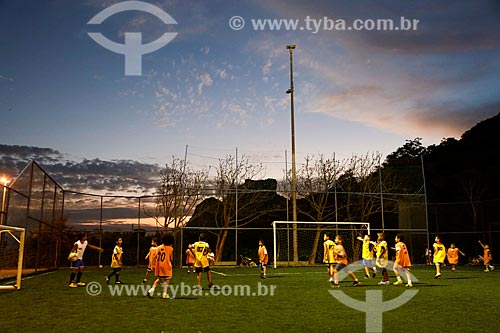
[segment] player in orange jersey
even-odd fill
[[[258,250],[259,264],[261,271],[261,278],[265,279],[266,277],[266,269],[268,262],[268,253],[263,240],[259,240],[259,246]]]
[[[334,248],[334,260],[337,264],[335,265],[334,272],[334,282],[333,287],[339,287],[338,274],[339,271],[345,268],[348,264],[347,254],[342,244],[343,239],[340,235],[336,235],[334,243],[336,244]],[[347,273],[354,279],[353,286],[358,286],[360,283],[354,273],[347,269]]]
[[[188,248],[185,252],[186,256],[186,260],[187,272],[190,273],[191,271],[194,272],[196,271],[194,269],[195,257],[192,251],[194,245],[190,244],[189,243]]]
[[[454,243],[452,243],[447,251],[447,259],[449,263],[452,267],[452,271],[455,271],[459,260],[459,254],[460,254],[464,256],[466,255],[456,247]]]
[[[146,283],[149,277],[150,273],[150,272],[154,270],[156,265],[156,257],[157,247],[158,247],[156,238],[152,238],[151,242],[151,246],[148,253],[145,258],[146,259],[148,260],[148,265],[145,277],[143,280],[143,283]]]
[[[396,246],[395,244],[396,254],[396,259],[393,266],[394,272],[398,280],[393,285],[399,285],[404,283],[401,278],[401,274],[405,273],[407,280],[406,287],[413,287],[409,270],[410,266],[411,268],[411,263],[408,251],[406,246],[404,242],[404,238],[403,234],[398,234],[395,238]]]
[[[491,264],[492,262],[492,255],[490,250],[489,245],[484,245],[479,239],[479,243],[483,248],[484,251],[483,256],[483,260],[485,267],[485,272],[488,272],[494,270],[495,267]]]
[[[157,278],[154,283],[152,287],[148,291],[148,297],[153,298],[155,288],[161,283],[163,286],[162,299],[169,299],[168,290],[168,286],[170,281],[172,277],[172,271],[173,247],[174,239],[173,234],[167,232],[162,238],[162,244],[157,249],[157,253],[155,271],[155,275]]]

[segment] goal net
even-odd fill
[[[329,232],[333,240],[336,235],[342,236],[343,240],[343,245],[347,253],[349,262],[357,261],[360,258],[362,242],[358,241],[357,238],[370,233],[370,224],[365,222],[315,222],[273,221],[274,259],[274,269],[278,266],[294,266],[319,264],[323,262],[323,237],[326,232]]]
[[[23,228],[0,225],[0,258],[2,258],[0,269],[0,290],[15,290],[21,288],[21,284],[25,238],[25,229]],[[15,277],[16,279],[15,285],[4,284],[4,279],[9,277]]]

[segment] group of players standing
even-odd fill
[[[384,233],[378,233],[376,242],[370,240],[370,236],[366,235],[362,238],[357,236],[357,239],[363,242],[362,249],[362,263],[365,270],[365,278],[375,278],[379,267],[383,279],[377,284],[382,285],[389,285],[390,283],[387,268],[389,263],[388,248]],[[338,234],[333,241],[329,233],[324,233],[324,245],[323,262],[327,264],[328,268],[329,281],[333,287],[339,287],[339,271],[347,267],[348,263],[347,254],[342,244],[342,237]],[[392,284],[397,285],[404,284],[401,275],[404,274],[407,280],[406,287],[413,287],[410,270],[412,265],[410,259],[409,253],[405,243],[403,234],[398,234],[395,238],[395,247],[393,248],[396,252],[395,260],[393,264],[393,268],[397,281]],[[452,268],[454,272],[459,258],[459,254],[466,255],[452,243],[447,252],[445,247],[440,241],[440,237],[436,236],[433,246],[434,250],[433,259],[436,269],[435,279],[441,278],[441,268],[443,265],[446,257]],[[484,255],[485,273],[495,269],[491,262],[492,258],[489,246],[479,241],[484,250]],[[354,273],[347,268],[347,274],[354,278],[353,286],[358,286],[360,282]],[[373,265],[373,260],[375,256],[375,265]]]
[[[377,273],[377,266],[381,270],[382,276],[382,280],[377,284],[382,285],[390,285],[387,267],[389,263],[388,256],[388,248],[384,233],[378,233],[378,237],[376,242],[370,241],[370,236],[366,234],[364,238],[358,237],[363,243],[362,252],[363,264],[367,278],[375,277]],[[328,265],[329,281],[333,287],[339,287],[339,271],[347,267],[348,263],[347,254],[342,244],[343,238],[338,234],[333,241],[329,233],[325,233],[324,238],[324,254],[323,261]],[[398,234],[395,238],[396,243],[395,247],[396,253],[396,259],[394,263],[394,270],[397,280],[393,285],[398,285],[403,283],[401,274],[405,274],[407,279],[407,287],[413,287],[409,270],[411,263],[407,247],[403,241],[405,236]],[[347,268],[347,273],[354,279],[353,286],[358,286],[360,282],[354,273]],[[376,254],[375,266],[373,266],[373,247]],[[369,272],[373,269],[373,273]]]

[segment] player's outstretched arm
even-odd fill
[[[101,253],[105,251],[101,248],[100,247],[89,244],[87,246],[91,249],[99,251]]]

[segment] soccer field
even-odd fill
[[[198,291],[191,287],[195,284],[195,275],[184,270],[175,269],[169,292],[173,299],[163,299],[156,294],[152,300],[146,296],[146,287],[140,284],[146,270],[133,268],[122,270],[123,285],[106,284],[104,276],[109,273],[107,269],[87,268],[82,279],[88,287],[68,288],[69,270],[63,269],[28,278],[23,281],[22,289],[17,291],[0,291],[0,307],[3,313],[0,318],[0,332],[66,332],[72,330],[84,330],[90,332],[261,332],[279,331],[284,332],[366,332],[366,313],[348,307],[332,296],[325,267],[320,267],[268,269],[268,279],[260,279],[258,268],[213,267],[213,279],[220,289]],[[419,291],[410,300],[398,307],[382,314],[383,332],[500,332],[500,323],[497,317],[500,306],[500,270],[485,273],[481,267],[460,267],[452,273],[448,267],[443,268],[443,278],[435,280],[433,267],[415,267],[412,272],[419,282],[410,289],[400,286],[377,286],[378,279],[361,280],[362,286],[352,287],[350,277],[345,278],[338,290],[351,298],[364,302],[368,291],[381,290],[383,303],[404,294],[406,290]],[[207,287],[206,279],[203,275],[203,286]],[[357,271],[358,278],[362,278],[362,272]],[[157,287],[156,293],[161,293],[161,287]],[[391,282],[396,281],[391,273]],[[149,286],[154,281],[150,277]]]

